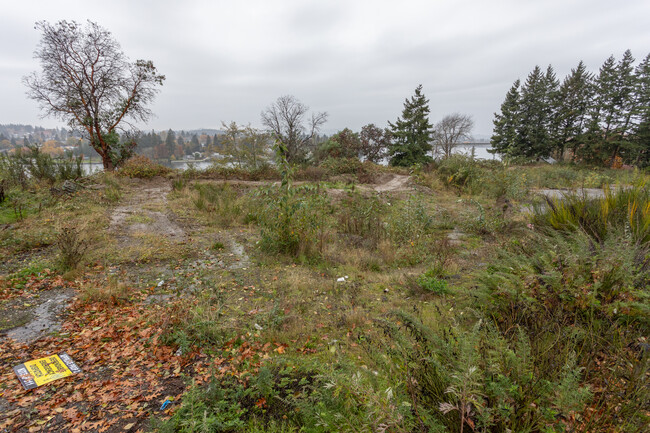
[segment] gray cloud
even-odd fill
[[[434,123],[445,114],[456,111],[472,115],[476,122],[475,133],[490,134],[492,117],[513,81],[525,77],[534,66],[553,64],[560,79],[582,59],[594,73],[610,53],[618,57],[629,47],[638,59],[648,54],[650,3],[643,0],[632,0],[617,4],[602,0],[526,2],[513,0],[489,2],[475,0],[426,2],[422,1],[270,1],[220,2],[193,0],[182,2],[167,0],[93,2],[72,0],[52,2],[23,1],[4,6],[0,22],[0,40],[4,41],[0,55],[0,123],[36,123],[48,126],[58,124],[52,119],[39,120],[36,104],[26,99],[21,77],[39,67],[32,55],[40,37],[32,25],[38,20],[91,19],[111,30],[130,59],[149,58],[168,79],[152,108],[156,115],[143,129],[218,127],[222,120],[259,125],[259,113],[281,94],[292,94],[317,111],[329,111],[328,131],[372,123],[382,126],[400,114],[403,102],[420,82],[431,103],[431,119]]]

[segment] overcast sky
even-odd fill
[[[280,95],[291,94],[316,111],[327,111],[330,119],[324,128],[330,132],[349,127],[355,130],[370,122],[383,127],[400,116],[405,98],[410,97],[419,83],[430,102],[432,124],[451,111],[473,115],[476,134],[491,134],[493,113],[498,110],[507,90],[518,77],[523,79],[537,65],[553,64],[560,79],[582,59],[594,73],[611,53],[618,59],[628,47],[639,61],[650,52],[650,0],[544,0],[467,0],[315,1],[297,0],[213,1],[129,0],[39,1],[20,0],[3,2],[0,11],[0,123],[22,123],[52,126],[61,125],[53,119],[41,119],[36,103],[26,98],[21,78],[40,67],[32,57],[41,35],[33,28],[36,20],[93,20],[112,32],[129,58],[151,60],[167,79],[152,108],[156,115],[142,129],[174,129],[219,128],[222,120],[260,126],[260,112]]]

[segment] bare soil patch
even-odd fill
[[[169,182],[161,180],[153,180],[135,187],[132,195],[127,202],[113,209],[110,219],[109,231],[115,233],[121,245],[127,246],[138,242],[136,235],[153,234],[174,242],[181,242],[185,240],[185,232],[173,219],[172,215],[164,212],[167,208],[167,195],[171,190]]]

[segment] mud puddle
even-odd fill
[[[30,298],[29,303],[15,304],[24,300],[14,301],[13,305],[8,305],[3,308],[3,313],[9,317],[9,320],[15,323],[20,323],[22,325],[5,330],[0,337],[1,338],[8,337],[22,343],[30,343],[49,333],[58,331],[61,327],[63,314],[67,306],[74,296],[74,290],[70,289],[46,291],[38,299]]]

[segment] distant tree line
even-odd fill
[[[628,49],[618,61],[612,55],[605,61],[597,74],[589,73],[582,61],[560,82],[550,64],[544,73],[539,66],[535,67],[523,84],[517,79],[507,93],[499,113],[495,113],[493,134],[491,139],[492,151],[508,158],[519,158],[532,159],[553,157],[560,160],[568,159],[575,161],[614,166],[622,164],[630,164],[644,166],[650,165],[650,54],[635,67],[635,59]]]

